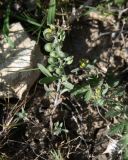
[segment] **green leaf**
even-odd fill
[[[116,88],[116,89],[114,93],[116,96],[121,97],[124,95],[125,95],[125,89],[123,87],[120,87]]]
[[[92,98],[93,94],[93,92],[90,86],[91,85],[84,85],[86,84],[79,86],[75,87],[75,88],[72,93],[72,96],[84,96],[84,100],[87,101],[88,101]]]
[[[37,20],[31,17],[26,14],[24,14],[21,18],[20,16],[21,20],[23,20],[35,26],[40,27],[41,27],[41,24],[37,22]]]
[[[127,146],[128,144],[128,134],[127,134],[123,135],[123,136],[121,140],[121,142],[122,144]]]
[[[23,107],[21,111],[22,112],[17,113],[16,115],[17,115],[19,119],[23,119],[27,118],[27,114],[24,109]]]
[[[112,74],[114,73],[109,73],[106,78],[107,84],[111,87],[117,87],[119,85],[119,81],[115,75]]]
[[[113,109],[109,110],[106,114],[106,117],[112,118],[119,115],[120,113],[121,115],[121,113],[120,109],[119,111],[117,111]]]
[[[126,124],[124,123],[126,122],[122,122],[117,124],[115,124],[112,128],[111,126],[110,133],[112,135],[117,134],[119,134],[117,133],[122,134]]]
[[[79,86],[75,86],[75,87],[72,92],[72,96],[75,96],[83,94],[88,90],[88,85],[84,85],[86,84]]]
[[[10,2],[7,7],[4,17],[3,28],[3,33],[5,40],[10,46],[10,47],[14,48],[14,42],[10,39],[9,34],[9,23],[11,11],[10,8],[11,2]]]
[[[76,73],[77,74],[80,69],[78,68],[74,68],[76,69],[71,70],[71,73]]]
[[[98,86],[100,84],[101,80],[98,76],[97,78],[97,75],[94,75],[90,76],[88,81],[90,85],[94,87],[94,86]]]
[[[108,91],[109,87],[108,84],[105,84],[104,87],[105,87],[102,91],[102,95],[105,96],[105,95]]]
[[[50,0],[49,5],[48,13],[47,20],[47,24],[50,25],[48,24],[53,24],[55,19],[56,5],[56,0]]]
[[[123,160],[128,160],[128,146],[125,146],[123,152]]]
[[[59,78],[52,76],[54,77],[45,77],[40,80],[39,81],[40,84],[49,84],[58,79]]]
[[[10,47],[14,48],[15,47],[14,43],[10,38],[9,36],[5,35],[4,34],[5,40],[10,46]]]
[[[67,81],[62,83],[64,84],[63,85],[70,90],[72,90],[74,87],[74,85]]]
[[[114,0],[114,3],[117,5],[123,5],[125,1],[126,0]]]
[[[49,72],[47,68],[46,68],[41,64],[38,63],[37,65],[40,70],[44,75],[48,77],[52,77],[51,73]]]
[[[65,88],[60,92],[60,95],[64,94],[64,93],[69,91],[69,89]]]
[[[96,100],[96,105],[101,106],[103,106],[104,102],[104,99],[100,99],[102,98]]]
[[[85,93],[84,100],[88,102],[92,97],[93,93],[91,88],[90,85],[88,85],[87,90]]]
[[[8,5],[4,16],[3,29],[3,33],[4,35],[8,35],[9,33],[9,27],[10,13],[10,5]]]

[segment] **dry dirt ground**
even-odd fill
[[[0,143],[0,151],[2,159],[17,160],[108,160],[112,159],[113,160],[122,159],[119,154],[115,153],[111,156],[104,153],[111,140],[107,135],[108,131],[108,126],[113,123],[113,119],[106,119],[105,116],[106,110],[103,108],[93,106],[84,102],[69,98],[68,94],[63,96],[63,104],[60,104],[54,111],[54,108],[45,94],[43,87],[37,82],[28,95],[20,102],[14,99],[1,100],[0,117],[1,125],[6,124],[4,131],[1,126]],[[114,73],[118,74],[127,67],[128,45],[127,35],[124,33],[122,38],[117,31],[117,35],[113,39],[112,34],[114,32],[114,25],[107,22],[105,23],[97,19],[87,18],[89,19],[83,19],[78,22],[74,22],[72,25],[71,32],[67,36],[64,45],[64,50],[73,55],[75,60],[74,66],[78,66],[78,59],[87,58],[92,62],[95,58],[97,61],[97,66],[99,67],[99,71],[106,75],[110,70]],[[27,114],[27,118],[24,120],[17,120],[16,112],[17,114],[23,106]],[[63,122],[62,130],[58,133],[55,124]],[[59,154],[60,151],[62,157],[59,159],[55,159],[55,151]]]
[[[53,149],[57,151],[60,150],[62,154],[64,159],[71,159],[75,160],[82,159],[80,160],[90,159],[97,160],[104,159],[108,159],[107,155],[103,154],[103,153],[107,147],[109,140],[106,136],[107,130],[107,121],[101,117],[104,116],[104,111],[101,109],[98,110],[92,106],[85,104],[87,103],[79,102],[79,103],[67,98],[65,102],[69,107],[62,105],[57,108],[54,113],[52,112],[53,108],[49,106],[49,100],[45,98],[42,93],[44,92],[41,86],[37,86],[36,91],[27,104],[26,103],[27,109],[27,113],[28,113],[26,122],[17,122],[22,124],[20,124],[14,128],[8,133],[4,133],[3,136],[1,134],[1,148],[0,150],[3,155],[6,154],[9,159],[25,159],[23,160],[32,159],[49,159],[54,160],[50,153]],[[64,122],[64,128],[68,129],[68,133],[63,132],[57,135],[54,135],[55,130],[53,126],[57,122]],[[102,115],[102,116],[98,113],[99,111]]]

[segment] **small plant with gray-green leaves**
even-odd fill
[[[119,138],[119,146],[122,148],[123,158],[127,160],[128,158],[128,109],[127,98],[127,94],[125,90],[125,86],[120,85],[120,84],[119,80],[112,75],[110,75],[107,77],[105,77],[97,72],[96,71],[96,67],[93,65],[92,67],[90,64],[84,65],[83,61],[82,64],[83,70],[85,73],[85,83],[76,85],[72,91],[71,95],[75,97],[77,99],[82,99],[88,104],[90,104],[98,109],[100,107],[104,109],[106,116],[106,121],[108,117],[109,118],[115,118],[117,121],[117,123],[110,126],[110,130],[108,134],[111,136],[115,135],[120,137]],[[105,118],[103,115],[102,118],[103,116],[105,120]]]
[[[45,68],[42,64],[38,64],[38,67],[46,77],[42,78],[39,82],[44,85],[48,92],[51,92],[49,83],[53,85],[56,92],[56,95],[54,101],[54,107],[58,106],[61,102],[61,95],[66,92],[69,92],[71,96],[77,99],[83,99],[86,103],[98,108],[101,107],[106,111],[106,117],[116,118],[118,122],[112,126],[110,131],[110,135],[120,135],[120,146],[122,147],[122,151],[124,156],[124,159],[128,160],[128,124],[128,118],[126,98],[125,86],[123,87],[119,85],[120,83],[116,79],[111,80],[112,76],[108,78],[100,73],[97,72],[98,69],[95,66],[95,64],[91,64],[83,59],[81,62],[80,68],[71,71],[72,73],[81,70],[84,72],[84,77],[85,81],[81,84],[71,84],[69,80],[69,75],[66,74],[65,69],[68,65],[71,65],[73,61],[73,57],[68,55],[67,53],[63,52],[62,48],[63,46],[63,42],[65,38],[65,30],[63,27],[52,25],[54,23],[55,15],[55,0],[52,0],[49,2],[54,3],[54,5],[50,5],[48,12],[48,16],[47,21],[48,27],[44,30],[43,34],[46,41],[44,48],[48,55],[48,64]],[[54,134],[58,135],[61,132],[62,124],[57,123],[54,127]],[[123,4],[126,0],[112,0],[112,4],[119,6]],[[99,11],[104,11],[104,7],[99,6]],[[110,14],[112,13],[107,13]]]
[[[55,122],[52,130],[54,136],[55,134],[57,136],[63,132],[68,133],[68,130],[64,128],[64,126],[63,122],[59,123],[60,122],[56,122],[56,124]]]
[[[38,67],[41,71],[46,77],[45,77],[40,80],[40,84],[45,84],[45,88],[47,88],[47,91],[50,91],[48,85],[52,83],[54,86],[56,94],[54,104],[56,107],[59,103],[59,101],[62,94],[66,92],[70,92],[73,89],[74,85],[69,82],[69,77],[66,73],[64,68],[72,64],[73,60],[73,56],[68,56],[68,54],[64,52],[63,52],[62,48],[63,46],[63,42],[65,38],[65,32],[64,28],[55,26],[53,25],[49,25],[49,27],[45,29],[43,33],[44,37],[45,40],[47,41],[45,45],[44,44],[44,48],[48,55],[48,64],[46,67],[41,64],[38,64]]]
[[[51,159],[52,160],[64,160],[64,159],[59,149],[57,151],[55,150],[51,150],[50,154],[51,156],[50,155]]]

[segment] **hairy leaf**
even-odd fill
[[[78,86],[80,85],[76,86],[75,87],[72,92],[72,96],[75,96],[83,94],[84,96],[84,93],[88,91],[88,85],[87,85],[83,84],[85,85],[82,85]]]
[[[93,92],[90,86],[91,85],[88,85],[87,90],[85,93],[84,98],[85,101],[88,101],[92,98]]]
[[[117,124],[116,124],[112,127],[111,128],[110,133],[111,135],[118,134],[118,133],[122,134],[125,128],[126,122],[122,122]]]
[[[38,63],[38,65],[37,63],[38,67],[43,74],[48,77],[52,77],[51,73],[49,72],[47,68],[46,68],[41,64]]]
[[[63,82],[63,84],[67,89],[72,90],[74,87],[74,85],[67,81],[65,82]]]
[[[58,79],[58,78],[54,76],[52,77],[45,77],[40,80],[39,81],[40,84],[49,84]]]

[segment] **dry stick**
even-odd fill
[[[40,158],[44,160],[48,160],[46,158],[42,157],[42,154],[44,153],[40,153],[39,155],[36,153],[35,152],[33,149],[34,154],[37,156],[34,160],[38,160]],[[44,149],[40,150],[43,151],[43,150]]]
[[[121,19],[123,13],[127,12],[128,10],[128,8],[124,9],[120,11],[119,12],[118,19]]]
[[[54,107],[52,111],[52,115],[53,114],[57,107],[62,101],[60,97],[60,89],[61,85],[61,81],[60,79],[57,85],[57,92],[55,96],[55,99],[53,107],[54,105]]]
[[[97,110],[102,119],[103,119],[108,123],[110,122],[105,118],[103,117],[100,111],[98,106],[96,106],[97,108]]]
[[[75,19],[79,19],[81,14],[82,14],[82,12],[85,6],[91,6],[93,2],[93,0],[87,0],[87,2],[86,2],[76,10],[77,9],[73,8],[72,11],[71,17],[70,15],[68,22],[69,20],[69,24],[73,24],[72,23]]]
[[[123,14],[124,13],[128,11],[128,8],[122,10],[120,11],[119,9],[118,16],[118,20],[121,20],[121,18]],[[122,26],[119,34],[120,36],[122,32],[124,27],[124,23],[123,21],[123,26]],[[116,26],[117,30],[118,30],[120,25],[120,21],[119,21]]]

